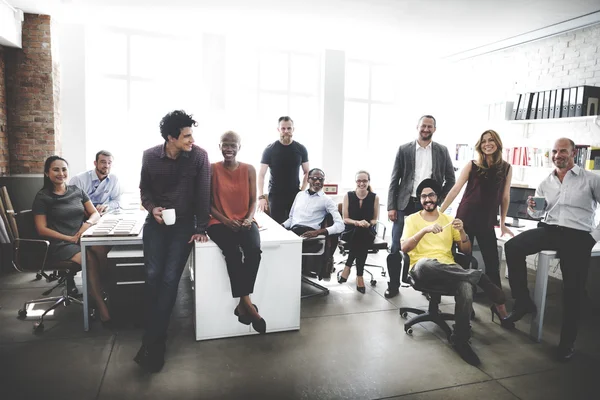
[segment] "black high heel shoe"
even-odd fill
[[[364,285],[363,287],[359,287],[358,284],[356,288],[357,290],[357,291],[363,294],[365,294],[366,289],[365,289]]]
[[[240,315],[236,305],[236,307],[234,310],[234,315],[238,317],[238,322],[239,322],[245,325],[249,325],[252,323],[252,319],[251,318],[248,314]],[[258,309],[256,305],[254,303],[253,305],[254,307],[257,313],[258,313]]]
[[[256,320],[252,321],[252,328],[260,334],[265,334],[266,332],[266,322],[263,317],[258,320]]]
[[[494,315],[498,316],[500,323],[501,326],[506,329],[513,329],[515,328],[515,324],[507,318],[502,318],[499,313],[495,305],[493,303],[490,308],[492,322],[494,322]]]
[[[347,282],[347,278],[345,278],[342,276],[343,270],[340,273],[340,274],[338,278],[338,283],[341,284],[345,282]],[[347,267],[349,266],[344,266]]]

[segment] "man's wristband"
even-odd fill
[[[258,200],[261,200],[266,199],[266,195],[263,194],[263,195],[258,196]]]

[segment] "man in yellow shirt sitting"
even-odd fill
[[[474,288],[478,283],[495,304],[502,304],[506,301],[503,291],[492,283],[487,276],[480,270],[466,270],[456,264],[452,252],[453,243],[457,244],[459,251],[466,254],[471,253],[471,244],[467,235],[464,230],[462,221],[445,214],[441,214],[438,209],[438,195],[441,191],[441,186],[434,179],[425,179],[419,184],[416,194],[422,205],[422,211],[411,215],[406,218],[402,237],[400,243],[402,252],[408,253],[411,262],[409,273],[415,281],[425,286],[433,286],[442,288],[450,292],[455,292],[455,328],[451,338],[452,345],[462,358],[471,365],[478,365],[481,361],[469,345],[470,331],[470,323]]]

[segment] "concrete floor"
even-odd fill
[[[448,344],[441,330],[431,323],[416,325],[412,337],[403,332],[404,321],[398,314],[399,305],[427,308],[426,298],[409,288],[402,288],[399,296],[390,300],[384,299],[387,278],[382,278],[374,268],[379,284],[362,295],[355,290],[354,273],[346,284],[340,285],[333,279],[325,284],[332,290],[328,296],[302,300],[301,331],[198,342],[193,341],[193,306],[191,288],[184,275],[169,332],[165,368],[158,374],[145,374],[132,360],[140,345],[141,330],[127,323],[111,332],[96,322],[90,332],[83,332],[80,306],[61,307],[46,323],[45,333],[32,333],[32,319],[17,320],[17,311],[25,300],[38,297],[49,284],[43,281],[32,281],[31,275],[12,273],[0,276],[0,396],[2,400],[23,399],[376,399],[430,400],[437,399],[600,399],[595,385],[600,357],[600,317],[597,309],[588,309],[581,326],[575,359],[565,365],[553,360],[553,351],[557,343],[560,323],[560,281],[552,279],[550,283],[543,342],[537,345],[528,338],[529,316],[519,322],[515,331],[510,332],[491,322],[488,301],[483,298],[476,298],[472,345],[482,360],[481,366],[476,368],[464,363]],[[444,298],[443,311],[453,311],[453,298]],[[382,262],[386,254],[370,256],[371,261]]]

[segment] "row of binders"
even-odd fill
[[[517,120],[545,119],[599,115],[600,87],[590,86],[580,86],[576,87],[518,94],[513,105],[511,119]]]

